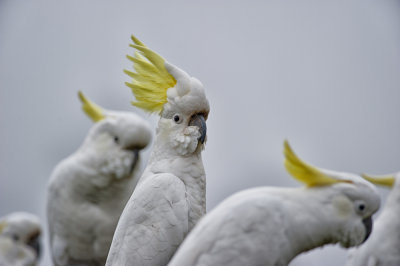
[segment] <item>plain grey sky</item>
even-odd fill
[[[45,224],[46,185],[53,166],[78,148],[92,123],[81,113],[77,90],[83,90],[89,98],[106,108],[132,111],[150,119],[155,127],[157,117],[149,117],[129,104],[134,97],[123,83],[130,79],[121,70],[132,68],[125,55],[133,53],[129,45],[132,33],[168,60],[203,81],[212,107],[208,122],[208,141],[203,157],[207,175],[207,200],[209,209],[234,192],[254,186],[300,186],[283,169],[282,142],[287,137],[296,152],[309,163],[329,169],[352,172],[387,173],[400,170],[399,160],[400,156],[400,2],[395,0],[381,1],[364,0],[338,1],[93,1],[62,1],[40,0],[34,1],[0,0],[0,216],[15,211],[24,210],[38,214]],[[336,246],[330,246],[299,256],[290,265],[343,265],[346,251]],[[49,253],[46,249],[41,265],[50,266]],[[47,246],[47,231],[43,239]]]

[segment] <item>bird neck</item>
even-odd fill
[[[280,245],[281,249],[280,257],[279,261],[286,265],[299,254],[324,245],[338,242],[339,238],[335,234],[338,225],[329,219],[330,215],[326,210],[321,210],[320,200],[321,196],[319,192],[313,193],[309,190],[305,193],[301,189],[296,192],[296,200],[292,202],[298,206],[293,206],[295,211],[289,214],[291,216],[284,217],[285,231],[282,244]]]
[[[146,168],[140,180],[140,182],[156,174],[163,173],[167,173],[172,174],[180,179],[185,184],[187,199],[191,207],[189,214],[189,221],[194,224],[189,224],[190,230],[198,220],[205,214],[206,208],[206,178],[201,153],[201,149],[190,154],[185,155],[181,155],[171,152],[171,147],[168,147],[169,144],[157,137]]]
[[[400,210],[400,175],[399,178],[396,179],[395,184],[391,189],[391,190],[387,198],[384,209],[393,209]]]
[[[378,217],[375,224],[373,234],[376,230],[375,229],[383,230],[389,232],[399,232],[399,237],[400,235],[400,223],[397,218],[400,211],[400,188],[393,187],[391,191],[387,197],[386,202],[381,213]],[[400,237],[399,239],[398,237],[400,243]]]

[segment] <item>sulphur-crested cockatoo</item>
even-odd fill
[[[123,209],[131,194],[140,175],[139,151],[148,145],[151,139],[151,130],[149,124],[134,113],[104,110],[86,98],[83,94],[78,93],[83,104],[82,108],[95,123],[80,148],[73,154],[59,163],[55,168],[51,176],[48,187],[47,210],[51,249],[54,264],[58,266],[65,265],[104,265],[105,263],[114,232]]]
[[[303,188],[288,188],[262,187],[245,190],[234,195],[225,200],[203,218],[190,233],[180,247],[168,265],[173,266],[212,266],[216,265],[223,266],[288,265],[291,260],[301,253],[326,244],[339,243],[344,247],[349,247],[360,244],[367,239],[372,227],[371,215],[377,211],[380,203],[379,195],[373,185],[356,175],[325,170],[314,167],[300,160],[291,149],[286,141],[284,151],[286,157],[285,164],[287,170],[297,179],[307,185]]]
[[[40,242],[41,226],[38,217],[32,214],[24,212],[16,212],[0,218],[0,266],[36,266],[40,256]]]
[[[132,83],[127,84],[132,89],[137,101],[134,105],[150,112],[158,112],[160,116],[154,145],[146,168],[138,184],[122,214],[115,233],[106,265],[165,266],[168,262],[186,235],[206,211],[206,180],[201,155],[206,137],[206,121],[209,111],[209,104],[202,84],[197,80],[178,68],[168,63],[161,57],[132,36],[135,45],[130,45],[138,50],[133,57],[128,56],[133,62],[136,73],[126,71],[133,79]]]
[[[347,264],[349,266],[400,266],[400,222],[399,218],[400,210],[400,172],[393,175],[375,177],[364,175],[365,178],[374,184],[392,187],[382,211],[374,224],[374,229],[368,240],[362,245],[350,251],[349,254]]]

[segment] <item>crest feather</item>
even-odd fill
[[[4,221],[1,221],[0,224],[0,232],[1,234],[3,230],[7,225],[8,224]]]
[[[285,140],[284,145],[284,150],[285,160],[284,164],[286,169],[294,178],[310,187],[330,185],[335,183],[342,182],[347,182],[349,181],[335,179],[328,176],[315,167],[308,164],[303,161],[294,153],[287,140]]]
[[[124,70],[124,72],[132,78],[131,82],[124,83],[129,87],[130,87],[136,99],[136,102],[132,102],[133,105],[151,113],[157,112],[161,112],[164,104],[167,102],[167,90],[176,85],[176,79],[169,73],[165,67],[165,60],[155,52],[150,49],[138,39],[132,35],[131,38],[134,43],[129,46],[136,49],[134,56],[127,55],[127,58],[132,61],[135,72]]]
[[[395,182],[395,178],[393,175],[379,176],[372,176],[364,174],[362,174],[362,177],[368,181],[374,184],[383,186],[392,187],[394,187],[393,186]]]
[[[78,94],[80,99],[82,103],[82,108],[85,113],[95,122],[97,122],[105,118],[105,114],[104,116],[102,109],[99,106],[87,99],[81,91],[79,91]]]

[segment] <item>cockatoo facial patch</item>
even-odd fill
[[[100,172],[106,175],[114,175],[116,179],[120,179],[125,177],[131,174],[133,170],[134,169],[138,159],[138,151],[133,151],[135,152],[125,152],[118,155],[120,156],[112,156],[112,154],[110,154],[100,169]]]

